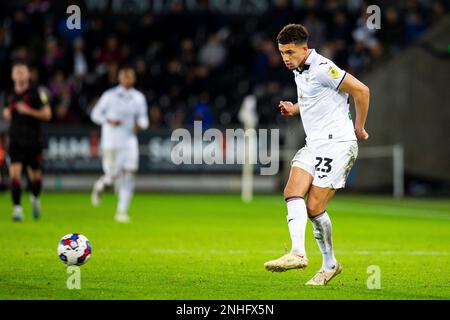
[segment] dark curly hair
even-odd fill
[[[307,30],[303,25],[299,24],[288,24],[281,30],[277,37],[277,39],[278,43],[284,45],[293,43],[294,44],[302,44],[307,43],[309,35]]]

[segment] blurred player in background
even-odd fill
[[[102,156],[102,162],[104,174],[93,186],[91,201],[94,206],[98,206],[100,202],[100,195],[106,187],[118,182],[118,192],[119,198],[115,217],[116,221],[125,223],[129,221],[128,209],[134,192],[135,182],[135,174],[138,170],[139,152],[136,131],[147,129],[149,125],[146,99],[144,95],[133,87],[136,80],[135,71],[129,67],[122,67],[119,72],[119,85],[106,91],[101,97],[92,112],[91,117],[94,122],[102,126],[101,138]]]
[[[322,268],[306,285],[324,285],[341,272],[342,266],[334,257],[332,242],[332,227],[330,218],[326,211],[327,205],[337,190],[344,187],[348,175],[357,156],[358,150],[357,140],[367,140],[369,136],[364,128],[369,106],[369,89],[357,79],[339,68],[331,61],[307,46],[308,32],[302,25],[291,24],[284,27],[278,36],[278,46],[284,62],[288,69],[294,72],[298,95],[298,102],[294,104],[286,101],[281,101],[279,105],[281,114],[287,116],[301,116],[306,136],[306,144],[293,158],[290,176],[284,191],[284,195],[288,210],[287,220],[292,243],[291,252],[278,259],[265,263],[265,268],[270,271],[280,272],[292,269],[302,269],[309,265],[305,250],[305,229],[308,215],[312,223],[315,237],[323,256]],[[353,96],[355,102],[356,118],[354,126],[349,108],[349,94]],[[303,200],[307,194],[307,201]]]
[[[30,85],[30,71],[28,65],[23,62],[15,62],[12,67],[12,71],[11,76],[14,83],[14,89],[7,97],[7,104],[3,112],[4,119],[10,123],[9,132],[9,174],[10,178],[12,202],[14,207],[12,217],[14,221],[20,221],[24,220],[24,215],[21,203],[21,180],[23,167],[27,170],[31,192],[32,215],[37,220],[41,214],[41,210],[39,197],[42,189],[42,153],[43,143],[41,135],[41,122],[51,120],[51,109],[48,101],[48,97],[44,90],[39,89]]]

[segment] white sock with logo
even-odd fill
[[[305,232],[307,220],[307,211],[304,199],[301,197],[286,197],[287,212],[288,210],[287,220],[292,244],[291,249],[291,253],[306,255],[305,246]]]
[[[315,237],[318,245],[323,256],[322,268],[328,271],[333,270],[336,264],[336,260],[334,256],[332,244],[332,226],[331,221],[326,211],[325,212],[316,217],[310,219],[312,223]]]

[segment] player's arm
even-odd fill
[[[3,112],[3,117],[5,121],[9,122],[11,119],[11,112],[9,108],[8,107],[4,107]]]
[[[287,101],[280,101],[279,105],[280,111],[280,113],[284,116],[294,116],[299,115],[300,111],[300,108],[299,103],[292,104],[294,103]]]
[[[149,126],[147,101],[146,103],[146,101],[145,96],[142,96],[142,101],[139,106],[138,113],[135,122],[135,127],[136,131],[142,130],[146,130]]]
[[[42,106],[42,107],[38,109],[34,109],[27,104],[21,101],[16,103],[16,109],[18,113],[32,117],[42,121],[50,121],[51,119],[52,114],[51,109],[49,104],[46,104]]]
[[[113,126],[117,126],[121,125],[121,121],[116,119],[108,119],[106,115],[106,110],[107,110],[110,98],[108,93],[104,93],[100,98],[94,107],[91,113],[91,120],[95,123],[99,125],[102,125],[108,123]]]
[[[13,100],[11,96],[7,96],[6,100],[7,102],[7,103],[3,108],[3,117],[5,121],[10,122],[12,118],[12,115],[11,108]]]
[[[367,140],[369,136],[365,129],[365,124],[368,113],[370,96],[370,91],[368,87],[349,73],[347,73],[344,78],[339,88],[339,89],[348,93],[354,98],[355,104],[356,113],[355,126],[355,132],[359,140]]]
[[[23,101],[19,101],[15,103],[15,110],[19,113],[31,117],[35,118],[42,121],[51,121],[52,113],[47,92],[43,88],[39,88],[36,93],[33,94],[32,98],[33,104],[40,105],[40,108],[36,109],[31,106]]]
[[[91,120],[95,123],[99,125],[102,125],[108,122],[108,120],[106,116],[106,111],[108,103],[108,95],[107,93],[103,93],[102,95],[95,105],[91,113]]]

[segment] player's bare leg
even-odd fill
[[[291,167],[290,177],[284,190],[284,196],[287,206],[288,213],[287,218],[288,226],[291,238],[292,245],[289,253],[275,260],[269,261],[264,264],[266,270],[274,272],[281,272],[293,269],[302,269],[308,266],[308,261],[305,249],[305,231],[307,220],[307,210],[304,199],[305,195],[307,194],[312,182],[312,176],[304,170],[297,167]]]
[[[42,188],[42,174],[41,170],[36,170],[28,166],[27,169],[28,176],[30,180],[31,186],[30,184],[31,190],[31,197],[30,197],[32,209],[32,215],[34,219],[39,219],[41,215],[41,210],[40,195]]]
[[[122,223],[126,223],[130,221],[129,215],[128,214],[128,210],[133,196],[135,185],[135,172],[131,171],[124,170],[121,175],[119,179],[119,183],[118,190],[119,199],[115,219],[118,222]]]
[[[327,205],[334,195],[336,190],[328,188],[322,188],[312,185],[308,194],[307,205],[308,215],[312,223],[315,237],[323,257],[323,260],[321,268],[312,279],[310,279],[305,285],[314,285],[316,286],[325,285],[342,271],[342,265],[335,259],[332,244],[332,228],[331,221],[326,211]]]
[[[21,185],[22,163],[12,163],[9,168],[9,173],[11,189],[11,196],[13,204],[13,208],[12,219],[15,221],[23,221],[24,217],[23,210],[21,204]]]

